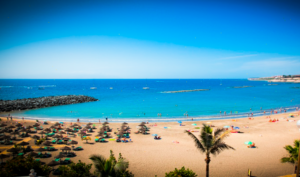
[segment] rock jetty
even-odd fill
[[[88,102],[97,101],[99,100],[92,97],[81,95],[68,95],[66,96],[53,96],[34,98],[23,99],[11,100],[0,100],[0,112],[8,112],[17,110],[21,110],[32,109],[48,107],[55,106],[72,104]]]
[[[244,88],[255,87],[253,86],[235,86],[231,87],[227,87],[230,88]]]
[[[211,89],[195,89],[193,90],[186,90],[172,91],[165,91],[160,93],[176,93],[189,92],[205,91],[209,91]]]

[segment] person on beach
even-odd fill
[[[106,121],[108,121],[108,118],[106,116]]]
[[[78,124],[80,120],[79,121],[79,117],[77,120]]]
[[[99,120],[99,125],[101,122],[99,118]]]
[[[12,122],[12,116],[10,117],[11,119]]]
[[[7,121],[9,121],[9,117],[7,117]]]
[[[24,121],[24,117],[22,117],[23,122]]]

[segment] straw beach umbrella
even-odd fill
[[[8,125],[4,123],[2,123],[1,122],[0,127],[4,127]]]
[[[36,151],[41,152],[46,151],[47,151],[47,150],[41,147],[35,150]]]
[[[36,152],[35,152],[32,151],[26,155],[30,156],[35,157],[38,155]]]
[[[35,134],[32,138],[36,139],[40,139],[40,136],[36,135]]]
[[[22,142],[17,145],[19,145],[23,147],[27,145],[29,145],[29,143],[27,142],[22,141]]]
[[[14,126],[18,127],[22,127],[23,125],[19,123],[18,123]]]
[[[14,155],[18,153],[18,152],[22,150],[18,148],[10,148],[12,149],[8,149],[7,152],[12,152],[13,154]]]
[[[17,137],[15,135],[19,135],[19,132],[13,132],[10,134],[14,135],[15,138]]]

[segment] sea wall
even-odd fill
[[[21,99],[13,100],[0,100],[0,112],[8,112],[17,110],[21,110],[32,109],[48,107],[55,106],[72,104],[88,102],[97,101],[99,100],[92,97],[81,95],[68,95],[66,96],[53,96],[34,98]]]

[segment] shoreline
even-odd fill
[[[261,118],[265,116],[271,116],[269,117],[279,116],[283,116],[287,114],[293,114],[297,116],[300,116],[300,109],[296,110],[284,112],[270,114],[270,113],[261,115],[247,116],[240,117],[240,114],[235,117],[229,117],[211,118],[214,116],[203,117],[199,117],[179,118],[172,119],[169,121],[164,121],[169,119],[135,119],[134,121],[126,120],[127,119],[117,121],[111,120],[113,118],[108,118],[107,122],[115,124],[124,123],[122,122],[127,122],[131,124],[138,124],[141,122],[149,122],[149,124],[154,123],[178,123],[176,122],[181,121],[184,123],[194,122],[213,121],[222,121],[237,120],[235,121],[253,118]],[[98,120],[91,119],[95,121],[84,121],[87,120],[91,120],[89,119],[82,119],[78,122],[77,123],[77,119],[71,119],[74,121],[70,121],[70,119],[53,119],[47,118],[49,119],[39,118],[24,118],[24,120],[20,117],[14,117],[13,115],[13,121],[17,120],[18,121],[33,122],[42,121],[42,122],[46,121],[50,123],[60,122],[85,124],[90,123],[99,123],[99,120],[101,124],[106,121],[106,120],[96,119]],[[4,120],[1,121],[7,121],[7,117],[2,117],[4,116],[0,115],[0,118]],[[147,121],[149,120],[159,120],[157,121]],[[9,119],[8,123],[9,121],[10,123],[10,117]]]
[[[130,118],[114,118],[108,117],[109,122],[114,123],[121,123],[125,121],[130,123],[147,122],[153,123],[157,122],[164,123],[182,121],[190,122],[195,121],[203,121],[222,120],[237,119],[241,119],[251,117],[256,118],[254,117],[269,116],[276,115],[280,114],[298,112],[300,105],[293,105],[295,106],[276,108],[250,112],[240,113],[236,113],[228,114],[224,115],[224,111],[221,115],[216,115],[196,116],[192,116],[184,117],[180,116],[176,117],[152,117]],[[81,117],[74,118],[57,118],[29,117],[24,117],[25,120],[30,120],[34,121],[39,120],[39,121],[58,122],[77,122],[78,118],[80,119],[80,122],[84,122],[88,123],[89,122],[97,123],[100,121],[99,120],[104,123],[105,119],[104,117],[100,118],[86,118],[84,119],[80,118]],[[14,118],[12,119],[17,119],[22,120],[22,116],[15,116],[11,115],[16,111],[11,111],[13,112],[6,112],[7,115],[9,114]],[[0,112],[0,117],[6,119],[7,116],[2,115],[4,114]],[[276,111],[279,113],[274,113],[274,111]],[[286,112],[282,111],[286,109]],[[253,113],[252,117],[251,113]],[[272,111],[273,113],[270,112]]]

